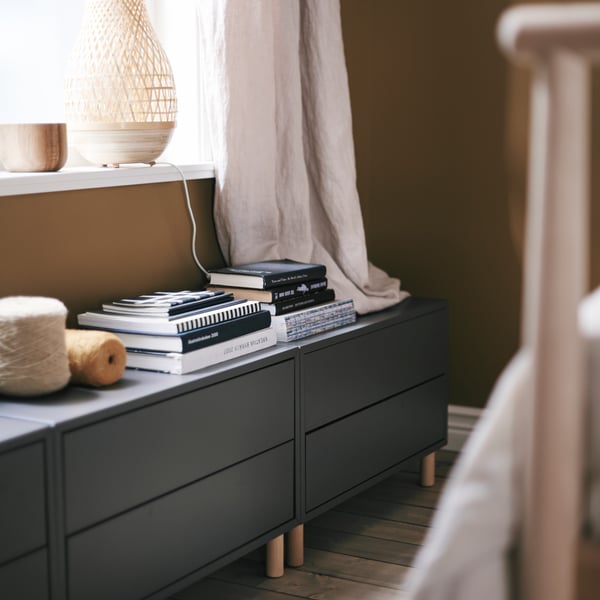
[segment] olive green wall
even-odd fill
[[[191,226],[181,182],[28,195],[0,198],[0,254],[1,260],[0,295],[42,295],[60,298],[69,310],[68,325],[74,328],[76,313],[97,308],[102,301],[162,289],[191,289],[203,286],[204,280],[191,255]],[[212,218],[213,180],[190,181],[190,195],[198,226],[196,250],[201,261],[207,269],[224,264],[216,240]]]
[[[413,294],[448,298],[450,306],[451,403],[483,407],[495,379],[519,343],[520,259],[511,238],[504,155],[506,122],[507,62],[496,48],[494,27],[506,1],[402,2],[395,0],[341,0],[343,29],[353,113],[358,183],[371,262],[402,279],[402,286]]]

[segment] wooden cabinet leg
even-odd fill
[[[421,485],[425,487],[429,487],[435,485],[435,452],[432,452],[423,458],[421,462]]]
[[[288,532],[287,535],[286,561],[289,566],[294,567],[301,567],[304,563],[304,524],[299,524]]]
[[[267,577],[277,578],[283,576],[284,572],[284,537],[283,534],[271,540],[266,544],[266,573]]]

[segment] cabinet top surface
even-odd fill
[[[410,296],[398,304],[387,309],[365,315],[360,318],[360,322],[365,326],[380,324],[386,324],[405,321],[437,311],[446,309],[448,305],[447,300],[434,298],[425,298]]]
[[[163,400],[215,384],[230,378],[295,357],[294,349],[276,346],[185,375],[177,375],[131,369],[126,369],[121,379],[112,385],[101,388],[89,388],[78,386],[68,386],[62,390],[44,397],[30,398],[17,398],[0,396],[0,416],[36,421],[41,424],[53,426],[82,424],[93,416],[93,421],[98,416],[109,417],[124,411],[138,408],[145,404]]]
[[[394,307],[359,317],[355,323],[344,327],[295,342],[279,344],[274,347],[185,375],[175,375],[127,369],[119,382],[104,388],[89,388],[70,386],[49,396],[34,398],[17,398],[0,396],[0,416],[37,422],[47,426],[78,426],[88,421],[112,416],[121,412],[192,391],[296,356],[298,350],[307,351],[318,348],[322,344],[328,344],[370,331],[405,321],[448,308],[445,300],[410,297]]]
[[[7,442],[29,442],[30,438],[37,437],[36,434],[43,432],[47,429],[47,426],[41,423],[10,418],[0,417],[0,451],[6,449]]]

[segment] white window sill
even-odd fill
[[[7,196],[109,187],[148,184],[181,180],[181,175],[177,169],[170,165],[164,164],[157,164],[151,167],[147,165],[125,165],[118,168],[108,167],[79,167],[65,168],[57,172],[29,173],[16,173],[0,171],[0,196]],[[189,180],[214,178],[214,167],[212,163],[201,163],[190,165],[177,165],[183,172],[185,178]]]

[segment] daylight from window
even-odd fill
[[[86,0],[26,0],[22,2],[0,0],[0,78],[3,90],[0,96],[0,123],[24,123],[65,122],[64,96],[64,77],[70,53],[75,43],[85,11]],[[203,129],[200,122],[201,110],[198,28],[195,0],[147,0],[146,5],[151,19],[173,68],[178,102],[177,126],[170,144],[161,159],[186,164],[211,161],[207,142],[202,137]]]
[[[64,121],[63,80],[68,54],[74,42],[85,5],[85,0],[28,0],[21,2],[2,1],[0,19],[0,79],[2,83],[2,92],[0,96],[0,121],[4,123],[37,122],[53,122]]]

